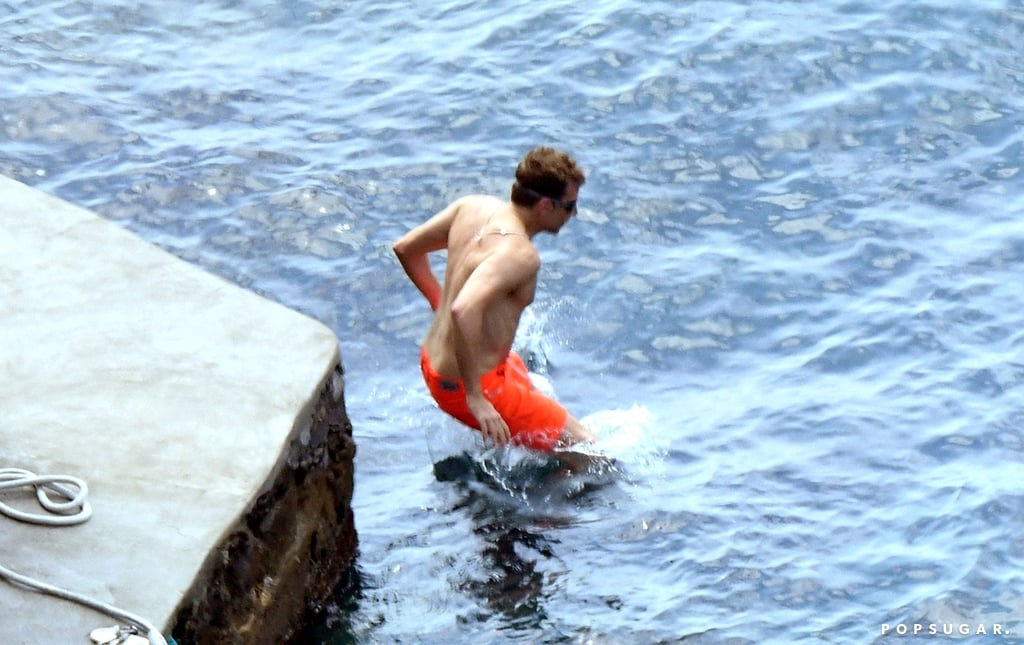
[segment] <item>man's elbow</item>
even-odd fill
[[[472,313],[472,309],[469,303],[463,299],[456,297],[449,307],[449,314],[452,321],[457,328],[464,328],[467,320]]]
[[[465,317],[465,307],[457,297],[450,305],[448,312],[452,321],[458,326]]]
[[[404,237],[393,243],[392,250],[402,267],[408,271],[414,258],[409,243]]]
[[[392,245],[392,250],[396,256],[400,259],[404,257],[407,250],[407,245],[404,238],[395,241]]]

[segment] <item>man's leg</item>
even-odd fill
[[[582,442],[595,442],[598,436],[583,426],[572,414],[568,414],[560,439],[560,443],[569,446]]]
[[[550,451],[558,445],[565,446],[596,440],[596,435],[588,430],[560,404],[548,394],[534,386],[531,376],[522,359],[516,352],[511,352],[507,360],[499,369],[496,376],[501,379],[492,385],[487,380],[487,374],[482,381],[485,391],[502,392],[500,396],[488,397],[508,424],[513,436],[526,446],[544,451]]]

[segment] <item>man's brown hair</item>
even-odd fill
[[[524,206],[531,206],[544,197],[559,199],[563,196],[568,185],[572,183],[582,186],[585,182],[585,175],[573,157],[564,152],[551,147],[540,146],[527,153],[517,167],[515,174],[516,180],[511,192],[511,202]]]

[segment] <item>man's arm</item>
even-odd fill
[[[486,259],[471,274],[451,305],[451,314],[454,332],[455,356],[466,391],[467,405],[479,423],[482,435],[500,445],[509,441],[511,437],[507,424],[483,394],[480,384],[481,377],[491,366],[487,364],[487,355],[480,350],[486,346],[485,327],[489,312],[494,305],[534,277],[539,267],[539,259],[535,253],[511,252],[496,252]],[[502,321],[498,324],[508,324],[513,334],[515,321]]]
[[[410,279],[428,301],[432,309],[436,311],[441,301],[442,288],[430,265],[428,253],[447,248],[448,235],[455,216],[459,208],[459,201],[456,201],[420,225],[414,228],[393,244],[393,250],[406,273]]]

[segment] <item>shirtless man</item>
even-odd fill
[[[523,360],[511,349],[522,312],[534,299],[540,260],[531,238],[541,232],[557,233],[576,212],[577,196],[586,177],[571,156],[546,146],[531,150],[519,163],[509,202],[481,194],[460,198],[394,243],[393,248],[406,273],[436,313],[421,350],[421,368],[430,393],[444,411],[465,424],[480,430],[485,440],[500,445],[510,442],[543,451],[596,438],[563,408],[531,385]],[[447,248],[447,263],[443,290],[430,266],[427,254]]]

